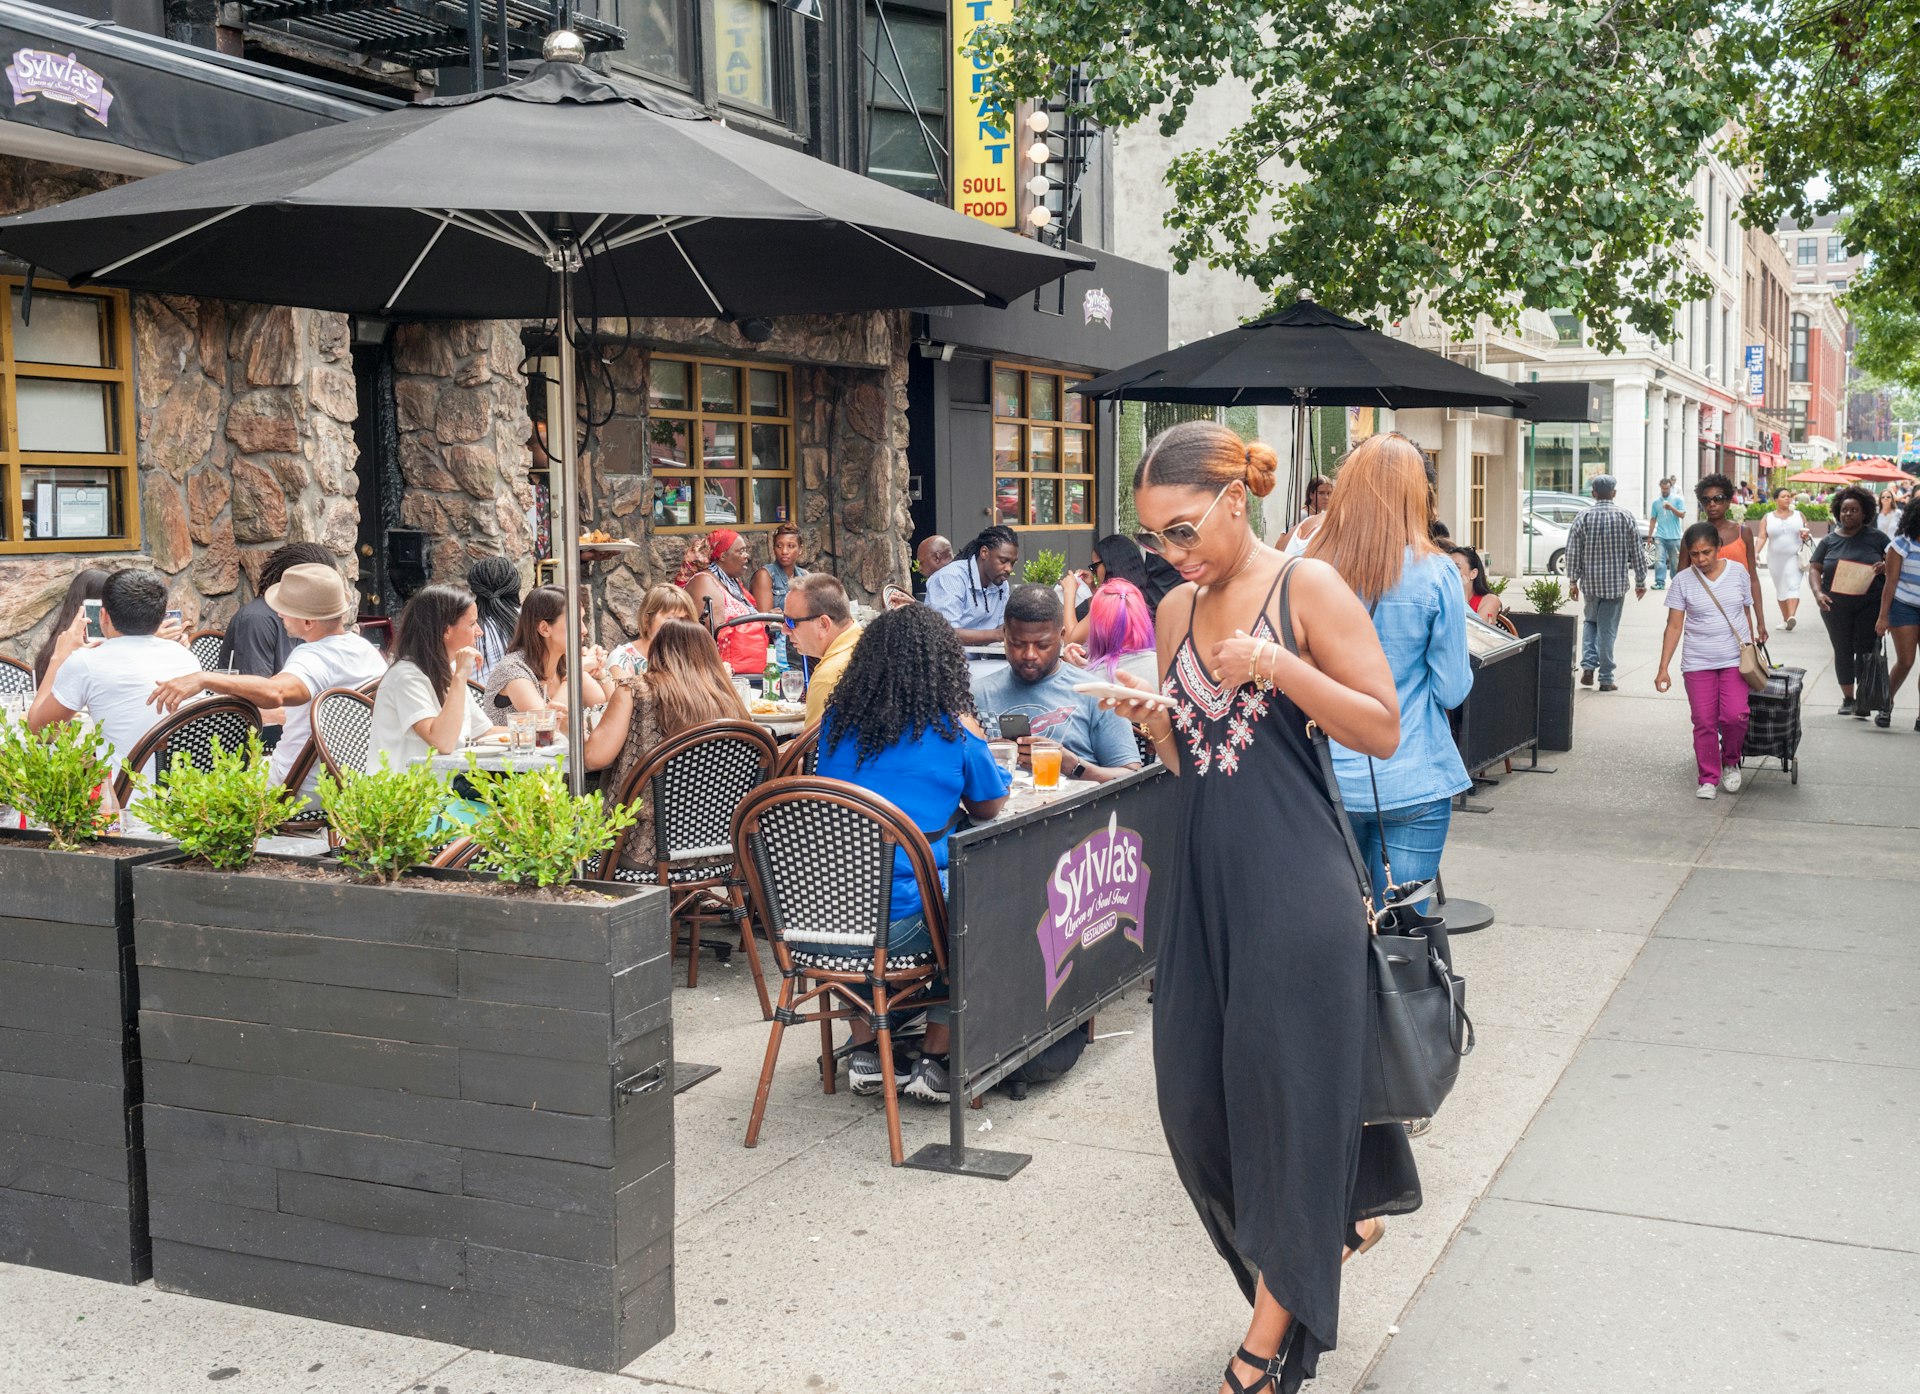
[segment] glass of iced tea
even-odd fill
[[[548,748],[553,745],[557,727],[557,712],[550,707],[537,710],[529,714],[532,718],[533,743],[535,748]]]
[[[1031,740],[1029,749],[1035,789],[1049,790],[1057,788],[1060,780],[1062,761],[1062,747],[1058,741],[1036,737]]]

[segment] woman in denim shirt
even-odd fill
[[[1306,553],[1332,564],[1368,607],[1395,678],[1401,714],[1401,742],[1392,757],[1373,761],[1334,742],[1333,758],[1347,815],[1371,870],[1376,900],[1383,898],[1387,881],[1382,848],[1396,884],[1428,881],[1438,872],[1454,797],[1472,786],[1451,733],[1446,713],[1465,700],[1473,683],[1466,642],[1465,602],[1458,574],[1450,559],[1430,541],[1431,491],[1423,455],[1405,436],[1388,432],[1363,441],[1345,459],[1326,519]]]

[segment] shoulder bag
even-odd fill
[[[1702,575],[1695,571],[1695,581],[1701,585],[1739,643],[1738,667],[1741,677],[1752,692],[1760,692],[1766,689],[1772,666],[1764,647],[1750,641],[1741,641],[1737,631],[1714,590],[1713,585]],[[1744,607],[1750,615],[1752,606]],[[1750,618],[1750,634],[1754,632]]]
[[[1371,878],[1345,810],[1325,733],[1311,720],[1306,729],[1351,862],[1368,924],[1368,1017],[1364,1059],[1362,1117],[1367,1124],[1399,1123],[1433,1117],[1457,1080],[1461,1059],[1474,1048],[1474,1029],[1465,1007],[1465,981],[1453,971],[1444,921],[1417,909],[1435,892],[1433,882],[1394,886],[1383,840],[1382,855],[1389,883],[1382,908],[1374,907]],[[1280,586],[1277,619],[1283,645],[1298,655],[1288,597],[1291,563]]]

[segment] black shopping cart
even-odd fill
[[[1791,783],[1797,785],[1799,764],[1797,753],[1802,734],[1802,699],[1806,669],[1779,665],[1773,668],[1765,690],[1751,692],[1749,723],[1743,754],[1763,760],[1779,759],[1783,772],[1789,773]]]

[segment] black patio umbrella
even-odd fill
[[[1306,409],[1315,406],[1372,406],[1402,409],[1441,407],[1505,407],[1525,405],[1535,397],[1523,387],[1466,368],[1441,355],[1389,337],[1325,309],[1304,294],[1296,304],[1243,325],[1078,384],[1069,389],[1093,397],[1222,406],[1291,405],[1295,407],[1295,459],[1288,490],[1288,520],[1295,516],[1304,479]]]
[[[1089,262],[728,127],[685,103],[587,68],[578,38],[559,32],[547,40],[547,60],[518,82],[476,94],[430,101],[296,137],[0,221],[0,248],[71,283],[306,307],[383,318],[552,318],[559,321],[559,398],[575,401],[574,328],[580,320],[634,316],[758,317],[976,303],[999,307]],[[579,603],[578,512],[575,433],[559,431],[558,489],[566,545],[557,548],[571,605]],[[568,626],[569,665],[579,672],[578,631]],[[569,759],[577,791],[585,774],[577,755]],[[582,729],[576,684],[570,730]]]

